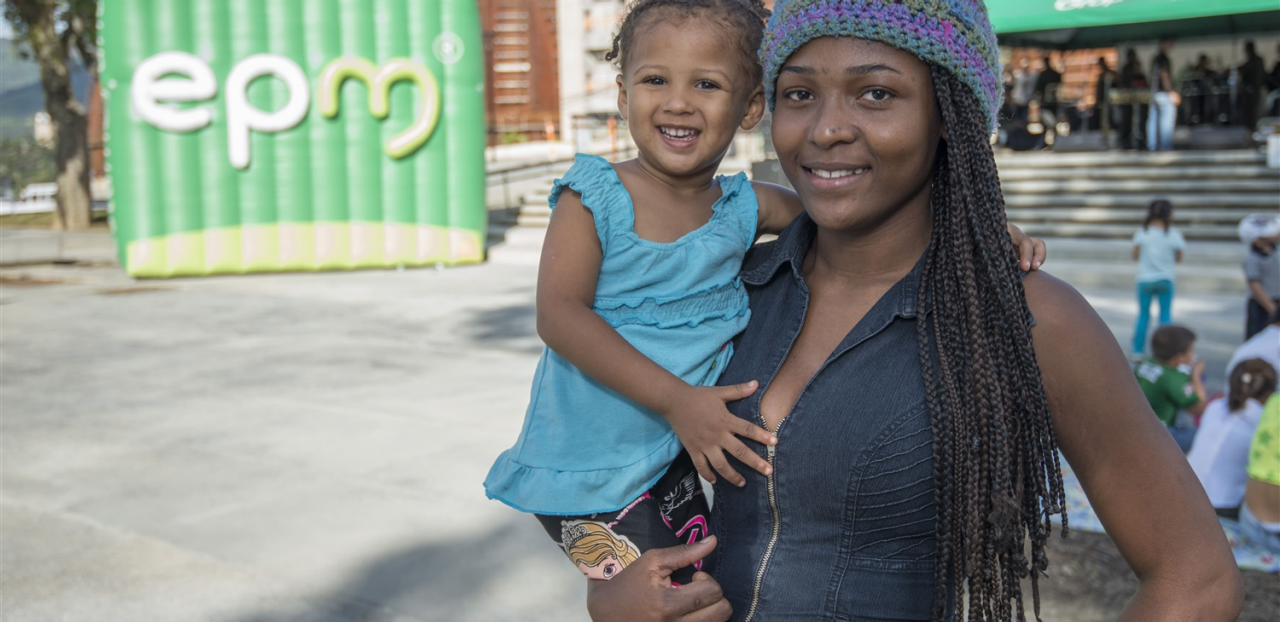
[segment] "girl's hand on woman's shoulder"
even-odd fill
[[[732,609],[724,596],[718,583],[706,573],[696,573],[693,582],[677,587],[672,586],[670,576],[675,570],[688,566],[710,554],[716,546],[715,536],[711,536],[699,542],[675,547],[648,550],[611,580],[590,580],[588,591],[588,610],[594,622],[724,622],[730,619]]]
[[[1047,258],[1047,247],[1043,239],[1027,236],[1018,226],[1008,223],[1007,230],[1018,253],[1020,267],[1024,272],[1038,270]]]

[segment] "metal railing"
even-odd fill
[[[521,184],[525,185],[544,180],[550,176],[561,174],[572,164],[574,157],[567,157],[532,163],[492,164],[486,167],[486,201],[488,210],[498,210],[518,207],[522,202],[524,191],[518,190]],[[636,153],[634,146],[626,145],[617,151],[595,154],[614,160],[621,160],[633,157]],[[501,193],[496,201],[487,190],[501,186]]]

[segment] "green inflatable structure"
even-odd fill
[[[486,224],[484,152],[483,51],[475,0],[102,0],[101,7],[102,90],[106,108],[106,160],[113,187],[111,219],[122,265],[132,277],[159,277],[279,271],[307,271],[470,263],[483,260]]]

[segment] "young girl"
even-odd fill
[[[1277,387],[1277,372],[1266,360],[1254,358],[1242,361],[1233,368],[1229,377],[1229,397],[1220,398],[1210,403],[1204,412],[1199,429],[1187,458],[1219,516],[1237,520],[1240,505],[1245,496],[1249,447],[1262,415],[1263,407]]]
[[[645,550],[700,540],[708,534],[708,507],[697,475],[742,486],[746,482],[728,461],[730,455],[767,476],[772,468],[737,437],[773,446],[777,437],[730,414],[725,404],[753,394],[755,381],[728,387],[713,386],[733,353],[732,339],[746,326],[751,311],[738,274],[744,255],[760,234],[781,232],[802,209],[795,194],[781,187],[748,181],[744,175],[714,175],[737,129],[750,129],[763,117],[762,69],[756,53],[768,13],[758,0],[639,0],[622,22],[608,58],[620,64],[618,105],[638,148],[638,158],[612,165],[600,157],[581,155],[549,194],[553,212],[541,259],[537,296],[537,328],[547,347],[538,365],[524,425],[516,445],[498,457],[485,482],[487,495],[538,517],[548,533],[589,578],[610,579]],[[1038,248],[1011,226],[1026,269],[1039,266]],[[699,563],[673,574],[674,583],[688,583]],[[581,552],[584,539],[609,543],[591,555]]]
[[[1134,335],[1132,352],[1135,358],[1140,358],[1144,352],[1150,318],[1150,307],[1153,297],[1157,298],[1160,306],[1159,324],[1163,325],[1171,322],[1172,302],[1175,290],[1174,273],[1175,264],[1181,262],[1185,241],[1180,231],[1171,225],[1173,206],[1169,201],[1161,199],[1152,202],[1142,228],[1133,235],[1133,259],[1139,262],[1137,278],[1138,316]]]

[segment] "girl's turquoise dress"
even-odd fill
[[[716,177],[722,193],[707,224],[668,244],[644,240],[635,233],[633,204],[612,166],[601,157],[580,154],[564,177],[556,180],[548,200],[553,210],[565,187],[580,193],[584,205],[592,212],[603,253],[593,309],[643,354],[691,385],[713,386],[732,354],[731,340],[744,329],[750,316],[747,295],[737,275],[744,255],[756,237],[758,210],[756,196],[744,174]],[[484,483],[487,495],[524,512],[548,515],[580,515],[620,510],[655,484],[682,448],[666,419],[597,382],[548,348],[538,363],[523,429],[514,446],[499,456]]]

